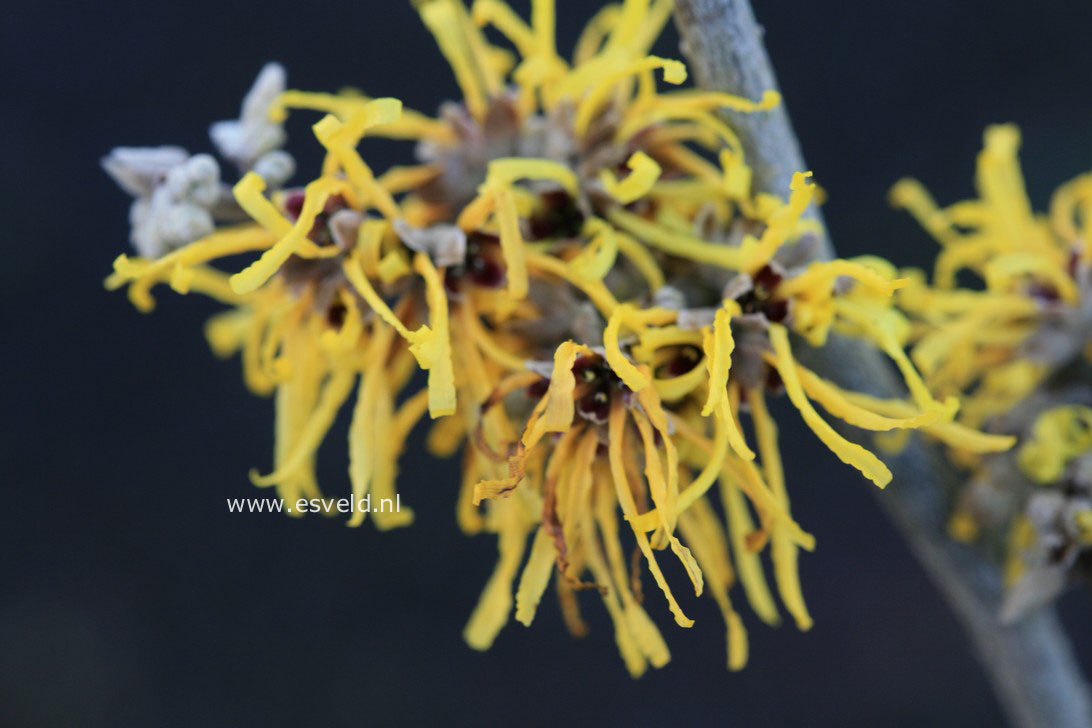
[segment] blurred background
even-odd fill
[[[100,285],[115,256],[127,249],[129,199],[99,170],[99,158],[115,145],[179,144],[194,152],[210,150],[208,123],[235,116],[242,96],[265,60],[284,62],[292,87],[331,91],[350,84],[430,113],[456,90],[451,74],[408,2],[65,2],[10,3],[0,16],[2,211],[5,254],[0,268],[4,345],[4,506],[0,512],[0,725],[240,725],[303,726],[444,722],[456,725],[693,722],[739,725],[995,725],[1002,716],[961,630],[878,507],[873,487],[836,461],[792,415],[781,420],[794,513],[818,537],[818,551],[802,558],[802,577],[816,625],[809,633],[767,628],[744,611],[751,640],[751,664],[740,674],[726,672],[723,627],[712,600],[686,600],[696,628],[676,629],[656,594],[647,601],[674,654],[670,665],[633,682],[622,667],[605,612],[590,594],[584,600],[592,634],[576,641],[566,633],[550,589],[532,629],[510,623],[487,654],[471,651],[460,632],[495,562],[495,538],[461,536],[453,519],[458,463],[425,459],[412,444],[402,462],[401,497],[418,512],[414,526],[381,535],[369,523],[354,531],[340,520],[227,513],[224,498],[256,496],[245,474],[271,460],[272,403],[244,392],[238,362],[212,358],[200,330],[215,304],[162,291],[155,314],[143,315]],[[934,245],[907,217],[886,206],[886,190],[901,175],[916,175],[945,203],[971,195],[974,160],[985,124],[1012,120],[1022,127],[1024,167],[1034,204],[1044,207],[1054,186],[1092,165],[1091,3],[981,0],[759,2],[755,6],[807,159],[829,194],[825,217],[841,254],[877,253],[901,264],[928,264]],[[1092,666],[1091,599],[1077,591],[1060,605],[1086,670]],[[320,480],[331,494],[347,493],[344,420],[321,451]],[[318,146],[306,128],[318,117],[300,113],[289,123],[290,145],[305,180],[317,170]],[[593,4],[559,1],[560,49],[570,48]],[[379,169],[408,158],[410,146],[366,141],[364,155]],[[673,28],[658,52],[677,55]]]

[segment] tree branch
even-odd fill
[[[977,551],[948,539],[946,529],[951,496],[964,480],[937,448],[917,436],[903,454],[889,462],[895,479],[879,496],[882,504],[964,626],[1011,722],[1022,727],[1077,728],[1092,725],[1092,696],[1052,608],[1044,608],[1012,626],[1001,625],[998,615],[1002,592],[999,568]],[[758,99],[766,89],[777,89],[776,79],[748,0],[676,0],[675,16],[685,54],[700,86]],[[771,112],[756,114],[724,113],[741,138],[758,190],[785,196],[793,173],[806,169],[784,104]],[[903,396],[904,390],[885,358],[861,341],[832,337],[826,347],[810,352],[809,363],[822,374],[849,388],[885,396]],[[826,257],[833,257],[833,249],[825,235],[822,249]]]

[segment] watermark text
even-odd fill
[[[377,498],[373,504],[370,492],[359,499],[349,498],[302,498],[295,501],[287,501],[277,498],[227,498],[228,513],[341,513],[345,514],[379,512],[400,512],[400,494],[396,494],[393,498]]]

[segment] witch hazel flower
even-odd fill
[[[161,255],[119,256],[107,281],[148,311],[155,285],[208,295],[228,306],[205,327],[215,354],[240,356],[247,387],[277,400],[273,465],[250,478],[287,501],[320,495],[315,455],[341,408],[352,407],[347,482],[355,499],[393,497],[406,436],[425,414],[433,421],[426,444],[436,456],[462,455],[461,478],[450,498],[463,531],[496,535],[499,558],[463,633],[470,646],[486,650],[511,618],[529,626],[552,581],[570,632],[585,632],[581,609],[593,598],[611,615],[618,651],[633,676],[668,663],[671,651],[649,611],[665,610],[679,627],[690,627],[689,596],[711,595],[724,619],[729,669],[747,663],[747,636],[736,604],[744,600],[762,621],[777,625],[783,608],[800,630],[812,626],[797,568],[799,553],[816,545],[792,514],[771,398],[784,393],[811,430],[840,460],[882,488],[893,476],[879,456],[835,431],[827,416],[878,432],[920,429],[942,433],[973,450],[998,449],[998,441],[956,421],[957,397],[936,398],[904,349],[913,331],[893,302],[908,282],[880,258],[815,261],[816,222],[806,215],[816,190],[808,171],[797,174],[783,197],[754,192],[740,140],[717,112],[763,113],[781,102],[775,91],[754,99],[687,88],[685,64],[649,53],[672,10],[671,1],[626,0],[595,13],[567,58],[556,47],[554,2],[535,0],[529,22],[499,0],[425,0],[416,7],[454,72],[463,96],[430,117],[391,98],[294,90],[249,96],[239,123],[214,132],[226,157],[238,162],[267,154],[264,124],[280,124],[289,113],[318,113],[311,130],[326,156],[317,177],[301,188],[279,189],[253,165],[232,188],[235,204],[249,217]],[[793,349],[824,345],[832,331],[863,339],[889,355],[907,382],[908,398],[884,401],[841,389],[800,364]],[[362,138],[414,140],[416,158],[377,173],[357,151]],[[381,530],[411,523],[413,511],[370,513]],[[253,257],[242,270],[224,270],[218,260],[242,253]],[[658,596],[645,595],[642,575],[650,574]],[[355,512],[348,525],[359,526],[369,514]]]

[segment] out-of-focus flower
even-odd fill
[[[1012,453],[984,456],[950,441],[954,458],[975,472],[950,521],[952,534],[962,540],[981,539],[1006,555],[1005,575],[1012,588],[1003,610],[1006,617],[1015,618],[1053,597],[1083,565],[1088,541],[1082,540],[1092,491],[1089,474],[1092,379],[1092,173],[1079,176],[1054,192],[1049,215],[1035,214],[1028,199],[1017,157],[1019,131],[1012,125],[988,127],[976,170],[979,198],[939,209],[919,182],[903,179],[892,191],[892,202],[909,210],[942,245],[931,286],[917,270],[905,273],[912,283],[898,293],[900,306],[913,320],[911,356],[932,392],[961,395],[965,403],[958,420],[968,426],[1018,436],[1022,444]]]
[[[470,11],[456,0],[418,2],[421,17],[450,63],[465,100],[444,105],[436,120],[404,108],[396,99],[288,90],[271,99],[268,118],[276,124],[293,108],[324,112],[312,129],[327,153],[320,177],[303,188],[268,193],[261,175],[249,171],[233,188],[238,205],[256,222],[222,230],[157,259],[118,258],[108,286],[128,285],[133,302],[147,310],[155,283],[209,294],[235,306],[208,323],[208,339],[219,355],[241,351],[246,382],[256,393],[277,393],[276,448],[272,473],[251,477],[288,500],[317,494],[314,453],[355,386],[348,473],[354,497],[393,495],[398,454],[412,425],[427,411],[436,421],[427,441],[433,453],[450,456],[465,442],[457,517],[464,531],[497,533],[500,559],[464,632],[469,645],[488,648],[514,611],[517,621],[529,625],[553,574],[569,629],[583,632],[576,592],[592,587],[612,617],[619,651],[634,676],[669,659],[667,644],[643,607],[639,565],[644,560],[678,625],[691,625],[655,554],[670,549],[697,595],[709,590],[726,621],[730,669],[744,666],[747,638],[729,595],[737,580],[754,612],[768,624],[780,619],[761,559],[768,545],[777,594],[800,629],[811,627],[797,572],[797,551],[815,544],[791,516],[775,423],[766,406],[766,393],[783,391],[826,447],[882,488],[892,474],[875,454],[839,435],[813,405],[858,427],[880,431],[926,428],[976,451],[1005,448],[1012,440],[982,435],[954,422],[957,399],[936,400],[903,350],[911,329],[892,305],[892,294],[907,283],[879,259],[814,261],[815,223],[805,215],[815,189],[804,172],[794,177],[787,200],[753,192],[741,145],[717,110],[761,113],[780,102],[773,91],[756,101],[714,92],[660,90],[686,80],[684,64],[648,54],[671,11],[671,1],[630,0],[604,8],[588,23],[570,62],[556,53],[553,1],[535,0],[530,24],[498,0],[478,0]],[[863,338],[890,355],[908,383],[909,400],[881,400],[841,390],[795,360],[790,331],[821,347],[832,330]],[[418,163],[376,174],[355,150],[363,136],[416,140]],[[253,251],[261,256],[230,277],[208,265],[217,258]],[[400,398],[416,366],[428,371],[427,388]],[[406,509],[374,515],[380,528],[409,522]],[[509,39],[519,58],[486,40],[487,24]],[[746,413],[753,424],[753,450],[740,420]],[[714,507],[714,485],[727,522]]]

